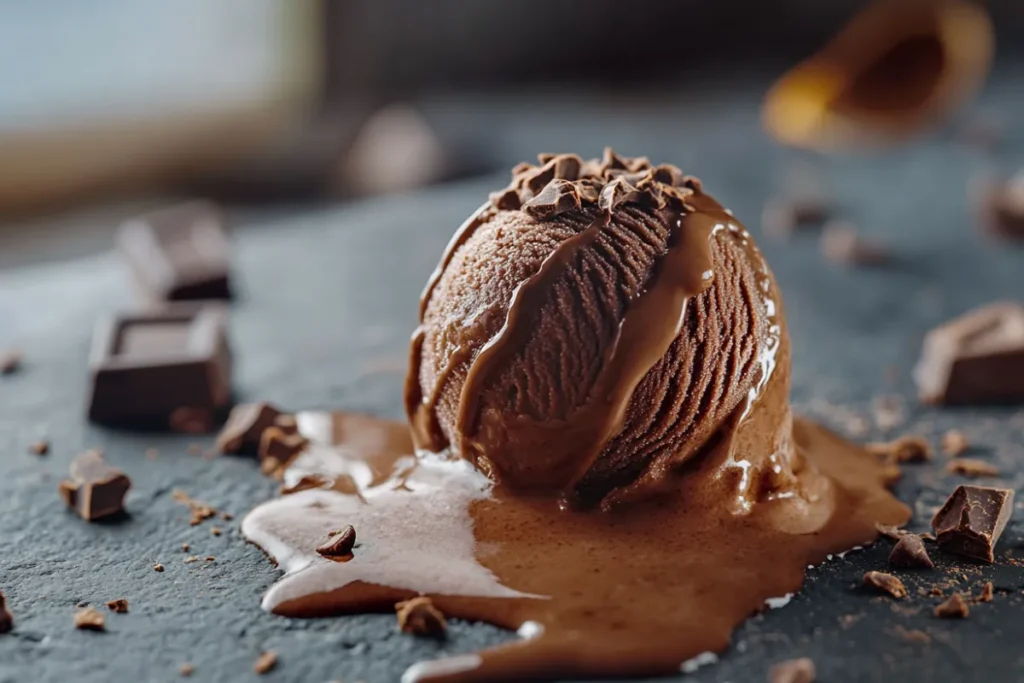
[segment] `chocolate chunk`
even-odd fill
[[[127,221],[121,229],[118,239],[119,248],[128,265],[141,292],[148,298],[160,301],[218,299],[231,299],[229,271],[230,247],[227,238],[223,213],[215,206],[206,202],[193,202],[149,213]]]
[[[907,591],[903,583],[896,577],[886,573],[875,571],[869,571],[863,575],[863,585],[878,589],[888,594],[897,599],[901,599],[907,596]]]
[[[960,485],[956,489],[931,521],[940,549],[990,563],[994,562],[994,548],[1012,513],[1014,492],[1008,489],[968,485]]]
[[[217,440],[217,447],[222,453],[233,454],[256,455],[258,450],[263,432],[268,428],[275,425],[275,421],[283,414],[277,407],[265,402],[242,404],[233,408],[227,421]]]
[[[934,568],[934,564],[927,552],[920,536],[908,533],[901,537],[894,547],[889,558],[889,564],[894,567],[909,568]]]
[[[435,607],[430,598],[425,596],[420,596],[397,604],[396,609],[399,629],[403,632],[419,636],[434,637],[443,637],[446,632],[446,619],[443,613]]]
[[[934,616],[941,618],[965,618],[969,616],[969,606],[958,593],[955,593],[934,608]]]
[[[970,312],[929,332],[925,338],[921,358],[913,373],[922,401],[935,404],[986,404],[1024,401],[1024,307],[1015,303],[1003,302],[988,305]]]
[[[126,599],[121,598],[106,602],[106,606],[109,610],[121,614],[129,613],[129,605]]]
[[[780,662],[771,667],[768,678],[769,683],[813,683],[816,676],[816,668],[814,662],[809,658],[804,657]]]
[[[6,606],[6,598],[2,590],[0,590],[0,634],[10,632],[13,628],[14,623],[12,614]]]
[[[49,453],[50,445],[49,441],[45,440],[40,440],[30,444],[28,448],[29,453],[39,456],[47,455]]]
[[[123,512],[124,497],[131,486],[131,480],[121,471],[107,465],[98,451],[87,451],[76,457],[70,465],[70,479],[60,482],[58,490],[66,504],[73,509],[86,521],[91,521]]]
[[[975,599],[977,602],[986,603],[992,602],[994,595],[994,587],[992,582],[988,581],[983,585],[981,593]]]
[[[513,188],[509,188],[500,192],[495,192],[490,195],[490,201],[494,207],[500,210],[517,210],[521,207],[521,203],[518,191]]]
[[[96,631],[100,632],[105,631],[105,620],[103,614],[92,607],[86,607],[77,611],[74,616],[74,624],[76,629]]]
[[[163,564],[159,563],[155,563],[152,568],[156,572],[160,573],[164,572],[165,568]]]
[[[172,426],[179,430],[209,429],[212,425],[212,416],[228,405],[231,392],[231,358],[224,313],[212,307],[177,306],[154,312],[126,315],[103,321],[97,329],[93,342],[91,365],[93,379],[89,401],[89,418],[95,422],[133,426]]]
[[[13,349],[5,351],[0,351],[0,375],[10,375],[15,373],[21,368],[23,356],[19,350]]]
[[[254,664],[254,672],[261,675],[268,673],[276,667],[278,660],[276,653],[272,651],[267,651],[262,653],[261,653]]]
[[[317,553],[324,557],[332,559],[350,558],[356,541],[356,533],[354,528],[350,525],[340,530],[329,535],[329,540],[316,548]]]
[[[831,221],[823,227],[820,239],[820,247],[822,255],[828,260],[834,263],[851,266],[876,265],[884,263],[890,259],[887,250],[881,245],[861,236],[857,227],[853,224],[846,221]]]
[[[986,476],[997,477],[1000,473],[999,469],[991,464],[980,460],[965,458],[958,458],[947,463],[946,470],[950,473],[972,478]]]
[[[262,469],[263,463],[270,462],[276,463],[275,468],[284,468],[308,445],[308,440],[300,434],[288,434],[280,428],[275,426],[263,431],[258,452]]]
[[[537,220],[545,220],[566,212],[581,209],[581,200],[573,184],[565,180],[553,180],[539,193],[523,205],[523,211]]]
[[[924,437],[910,435],[902,437],[890,442],[882,443],[872,443],[865,446],[869,451],[884,462],[889,463],[918,463],[930,460],[932,455],[930,445]]]
[[[959,456],[966,452],[970,449],[970,443],[964,434],[958,430],[951,429],[944,434],[942,440],[943,451],[948,455],[955,457]]]

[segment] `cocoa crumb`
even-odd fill
[[[13,616],[6,605],[6,598],[3,592],[0,590],[0,634],[7,633],[13,629]]]
[[[397,617],[399,629],[403,632],[419,636],[436,637],[444,637],[446,630],[446,619],[443,613],[436,608],[429,597],[421,596],[396,604]]]
[[[865,447],[875,456],[888,463],[919,463],[929,461],[932,456],[931,448],[927,440],[922,436],[911,436],[901,437],[891,442],[879,443],[870,443]]]
[[[191,514],[190,523],[191,526],[197,526],[207,519],[214,517],[218,511],[211,506],[191,498],[188,494],[178,488],[172,491],[172,498],[179,503],[188,506]]]
[[[897,599],[901,599],[907,596],[907,591],[901,580],[891,574],[875,571],[869,571],[863,575],[863,585],[878,589],[888,594]]]
[[[1000,470],[989,463],[980,460],[965,458],[958,458],[947,463],[946,470],[950,473],[972,478],[986,476],[990,476],[995,477],[1000,475]]]
[[[984,583],[981,593],[975,598],[975,602],[987,603],[992,602],[994,595],[994,587],[991,581]]]
[[[159,563],[155,563],[153,566],[153,570],[157,572],[162,572],[164,571],[164,567],[163,565]]]
[[[922,539],[917,535],[908,533],[901,538],[894,547],[889,558],[889,564],[894,567],[911,568],[934,568],[934,563],[929,556],[924,546]]]
[[[216,561],[216,560],[215,556],[206,556],[204,559],[205,562],[212,562]]]
[[[50,449],[50,443],[46,440],[40,440],[29,444],[28,449],[29,453],[38,456],[43,456],[48,454]]]
[[[23,353],[19,350],[12,349],[0,352],[0,375],[10,375],[20,370],[23,362]]]
[[[127,600],[123,598],[107,601],[106,606],[109,610],[119,614],[124,614],[129,612],[129,604]]]
[[[192,665],[187,663],[183,663],[179,668],[179,672],[180,676],[185,677],[189,677],[193,674],[194,670]]]
[[[234,519],[234,515],[232,513],[228,512],[222,512],[221,515],[222,520],[226,521],[230,521]]]
[[[915,629],[908,629],[898,624],[893,631],[896,635],[906,642],[921,645],[927,645],[931,643],[932,638],[925,632]]]
[[[185,542],[181,543],[181,551],[186,553],[190,551],[191,547],[189,543]]]
[[[276,667],[278,659],[276,653],[272,651],[267,651],[260,654],[254,664],[254,672],[261,675],[268,673]]]
[[[970,450],[970,444],[965,435],[958,430],[952,429],[946,432],[942,438],[942,447],[944,452],[951,457],[957,457]]]
[[[74,616],[74,622],[75,628],[80,630],[105,631],[105,623],[104,616],[99,611],[92,607],[86,607],[77,611]]]
[[[356,533],[353,527],[349,525],[340,530],[331,532],[327,535],[329,540],[316,548],[317,553],[324,557],[334,559],[351,557],[356,540]]]
[[[769,683],[813,683],[816,676],[816,668],[814,662],[808,657],[788,660],[778,663],[771,667],[768,678]]]
[[[218,537],[222,535],[222,531],[219,527],[215,526],[213,526],[210,530],[212,535],[214,536],[218,536]]]
[[[199,561],[199,557],[192,555],[185,557],[184,559],[184,563],[188,564],[193,563]]]
[[[969,608],[967,604],[960,595],[959,593],[953,593],[949,598],[935,607],[934,612],[935,616],[941,618],[966,618],[969,614]]]

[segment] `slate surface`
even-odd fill
[[[249,460],[226,457],[209,460],[188,453],[188,444],[210,439],[112,432],[84,422],[85,364],[93,322],[102,314],[130,304],[126,275],[112,255],[0,272],[0,347],[18,345],[28,353],[23,372],[0,380],[0,583],[16,616],[16,631],[0,638],[0,682],[178,681],[178,665],[190,661],[197,681],[253,681],[252,664],[261,649],[278,651],[281,662],[265,681],[396,681],[407,666],[423,658],[468,651],[512,637],[488,626],[457,623],[442,646],[397,634],[389,614],[301,622],[264,614],[258,598],[279,574],[260,552],[240,539],[237,520],[276,489]],[[813,233],[786,244],[760,240],[786,297],[795,355],[793,396],[797,409],[844,429],[852,416],[870,417],[875,395],[903,396],[908,420],[897,432],[923,431],[935,438],[954,425],[980,446],[977,455],[1003,467],[1005,483],[1019,487],[1024,476],[1024,413],[1010,409],[940,411],[916,406],[909,374],[925,329],[974,305],[1024,293],[1024,252],[985,243],[971,229],[964,189],[969,172],[986,163],[940,136],[883,157],[819,161],[819,173],[832,184],[845,214],[890,243],[901,259],[899,267],[851,272],[822,262]],[[400,385],[418,293],[452,230],[504,177],[336,209],[300,213],[262,228],[237,232],[236,272],[244,294],[231,310],[237,394],[297,408],[344,408],[400,417]],[[928,573],[900,572],[912,590],[951,578],[973,593],[990,578],[998,590],[994,603],[976,606],[966,622],[939,621],[930,615],[935,598],[914,595],[898,604],[854,588],[864,570],[885,568],[887,541],[808,570],[806,588],[786,606],[753,618],[737,630],[731,652],[687,681],[759,681],[773,662],[802,654],[816,659],[820,681],[1024,681],[1022,600],[1024,527],[1018,516],[1001,543],[996,567],[978,567],[935,553],[942,570]],[[569,104],[540,96],[518,112],[494,107],[495,144],[512,153],[550,148],[596,154],[606,140],[625,152],[675,162],[704,178],[707,188],[756,229],[760,208],[796,155],[778,150],[757,131],[755,90],[707,93],[693,106],[685,93],[646,106],[594,100]],[[55,487],[76,452],[96,446],[134,478],[127,520],[88,526],[63,509]],[[914,524],[923,525],[959,479],[943,474],[941,456],[935,464],[907,468],[897,493],[919,511]],[[75,631],[70,618],[79,600],[100,604],[118,596],[130,600],[130,615],[109,615],[106,635]],[[188,512],[169,495],[176,486],[234,516],[218,538],[209,526],[188,527]],[[1011,116],[1021,107],[1008,78],[991,87],[988,97]],[[42,435],[54,442],[51,456],[27,455],[26,445]],[[217,561],[184,564],[181,542]],[[907,642],[899,629],[919,629],[930,635],[930,645]],[[1015,162],[1012,141],[999,163]],[[143,457],[148,446],[160,449],[156,461]],[[864,439],[880,436],[873,424]]]

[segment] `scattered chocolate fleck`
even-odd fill
[[[956,457],[961,455],[970,449],[970,443],[964,434],[958,430],[952,429],[946,432],[942,438],[942,444],[943,450],[948,456]]]
[[[190,555],[185,558],[184,559],[184,563],[188,564],[193,563],[199,561],[199,558],[196,556]]]
[[[28,449],[29,453],[39,456],[43,456],[48,454],[50,449],[50,443],[46,440],[39,440],[29,445]]]
[[[893,526],[876,523],[875,525],[876,529],[881,535],[893,540],[898,541],[910,532],[898,528]]]
[[[13,628],[13,616],[6,605],[6,598],[2,590],[0,592],[0,634],[10,632]]]
[[[436,637],[444,637],[446,630],[446,619],[443,613],[435,607],[430,598],[425,596],[420,596],[396,604],[396,609],[399,629],[404,632],[419,636]]]
[[[203,408],[179,407],[172,411],[169,417],[168,423],[172,431],[184,434],[206,434],[212,431],[214,426],[214,418],[211,411]]]
[[[823,226],[820,239],[820,249],[823,256],[831,262],[842,265],[855,266],[878,265],[886,262],[889,258],[889,254],[883,246],[860,235],[857,226],[848,221],[830,221]]]
[[[179,489],[172,490],[172,496],[175,501],[189,507],[191,513],[190,526],[197,526],[207,519],[214,517],[218,512],[211,506],[193,499],[185,492]]]
[[[234,517],[232,513],[228,512],[222,512],[221,514],[221,518],[225,521],[230,521],[234,519]]]
[[[222,531],[219,527],[215,526],[214,526],[212,527],[211,527],[210,531],[213,536],[220,536],[222,535]]]
[[[263,432],[268,428],[274,425],[276,419],[282,416],[282,412],[276,407],[266,402],[261,403],[241,404],[232,409],[228,419],[216,442],[218,449],[224,454],[235,454],[256,455]]]
[[[891,442],[879,443],[870,443],[866,447],[869,451],[884,462],[891,463],[919,463],[929,461],[932,456],[930,445],[925,437],[909,435],[901,437]]]
[[[943,506],[932,519],[932,525],[941,549],[990,563],[994,562],[994,548],[1010,517],[1013,507],[1014,490],[968,485],[962,485],[957,487]]]
[[[75,628],[80,630],[105,631],[105,622],[103,614],[92,607],[86,607],[77,611],[74,616],[74,622]]]
[[[901,599],[907,596],[907,591],[901,580],[891,574],[875,571],[869,571],[863,575],[863,585],[878,589],[888,594],[897,599]]]
[[[190,664],[186,663],[179,666],[179,674],[183,677],[190,677],[194,671],[194,667]]]
[[[106,602],[106,607],[115,613],[124,614],[129,612],[129,604],[126,599],[121,598]]]
[[[923,645],[927,645],[931,643],[932,638],[925,632],[915,629],[908,629],[899,624],[892,631],[903,640],[909,643]]]
[[[889,557],[889,564],[894,567],[909,568],[934,568],[934,563],[929,556],[920,537],[915,534],[908,533],[898,540]]]
[[[72,508],[86,521],[91,521],[123,512],[124,498],[131,485],[131,480],[121,471],[107,465],[99,451],[91,450],[78,455],[72,462],[69,471],[70,479],[60,482],[58,490],[65,503]]]
[[[23,360],[23,354],[18,350],[13,349],[0,352],[0,375],[10,375],[20,370]]]
[[[969,607],[959,593],[953,593],[951,596],[934,608],[934,616],[941,618],[966,618],[969,614]]]
[[[153,566],[153,570],[159,573],[164,571],[164,567],[163,565],[159,563],[155,563]]]
[[[788,660],[778,663],[771,667],[768,678],[769,683],[813,683],[816,676],[816,670],[814,662],[809,658],[801,658]]]
[[[977,459],[961,458],[947,462],[946,469],[950,473],[972,478],[986,476],[990,476],[995,477],[1000,475],[1000,470],[989,463]]]
[[[212,562],[216,561],[216,560],[215,556],[206,556],[204,559],[205,562]]]
[[[1008,180],[990,177],[977,177],[969,189],[981,227],[991,236],[999,239],[1012,241],[1024,239],[1024,173],[1019,172]]]
[[[191,548],[189,543],[185,542],[184,541],[181,545],[181,551],[186,553],[190,551]]]
[[[350,525],[338,531],[332,532],[329,536],[329,540],[316,548],[317,553],[324,557],[333,559],[348,558],[352,555],[352,551],[356,540],[356,533],[354,528]]]
[[[261,675],[268,673],[276,667],[278,659],[276,653],[272,651],[267,651],[262,653],[261,653],[254,664],[254,672]]]
[[[983,585],[981,593],[974,599],[978,602],[987,603],[992,602],[994,595],[994,586],[990,580]]]

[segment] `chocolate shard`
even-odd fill
[[[863,575],[863,585],[877,589],[890,595],[894,598],[899,599],[906,597],[908,593],[904,585],[900,579],[890,574],[876,571],[869,571]]]
[[[420,596],[396,604],[396,610],[399,628],[403,632],[419,636],[441,638],[446,634],[446,619],[443,613],[437,609],[430,598],[425,596]]]
[[[608,212],[614,211],[620,204],[637,201],[641,195],[640,190],[630,184],[625,177],[619,177],[607,184],[601,191],[598,204],[601,209]]]
[[[928,403],[956,405],[1024,402],[1024,307],[1017,303],[1001,302],[978,308],[931,331],[925,337],[922,355],[913,373],[921,400]]]
[[[1011,489],[966,485],[957,487],[946,502],[933,518],[932,523],[939,547],[944,550],[989,563],[994,562],[994,548],[1012,513],[1014,493]]]
[[[99,451],[87,451],[76,457],[70,467],[70,479],[60,482],[58,489],[66,504],[73,509],[87,522],[121,513],[124,508],[124,498],[131,485],[131,480],[121,471],[106,464]]]
[[[130,268],[138,287],[145,297],[159,301],[231,299],[230,276],[230,246],[227,238],[223,213],[214,205],[207,202],[193,202],[160,210],[131,219],[123,225],[118,237],[119,249]]]
[[[955,593],[934,608],[934,616],[941,618],[948,618],[952,619],[956,618],[960,619],[969,617],[969,607],[962,597],[959,593]]]
[[[316,548],[316,552],[324,557],[332,559],[346,559],[351,557],[356,540],[356,533],[354,527],[349,525],[338,531],[332,533],[327,541]]]
[[[6,598],[2,590],[0,590],[0,634],[10,632],[13,628],[14,623],[13,616],[7,607],[6,602]]]
[[[284,414],[275,405],[264,402],[237,405],[233,408],[225,425],[216,441],[217,448],[224,454],[233,454],[256,455],[258,451],[263,432],[267,429],[275,425],[276,420]]]
[[[231,394],[231,356],[224,313],[217,308],[180,305],[149,312],[112,317],[101,322],[94,337],[90,364],[92,379],[89,401],[89,419],[99,423],[137,427],[156,426],[190,432],[212,429],[214,415],[228,406]]]
[[[564,154],[556,156],[555,161],[554,178],[559,179],[573,181],[577,181],[582,165],[582,160],[576,154]]]
[[[580,197],[572,183],[566,180],[557,180],[551,182],[535,196],[523,205],[522,210],[535,219],[542,220],[548,219],[560,214],[581,209],[581,202]]]
[[[521,208],[521,202],[519,194],[517,190],[513,188],[509,188],[499,192],[492,193],[489,198],[492,205],[499,210],[517,210]]]
[[[783,661],[776,664],[770,669],[768,679],[769,683],[813,683],[816,677],[816,668],[814,662],[810,658],[805,657]]]
[[[929,556],[924,546],[923,541],[919,535],[909,533],[902,536],[895,545],[889,557],[889,564],[894,567],[907,568],[934,568],[934,563]]]

